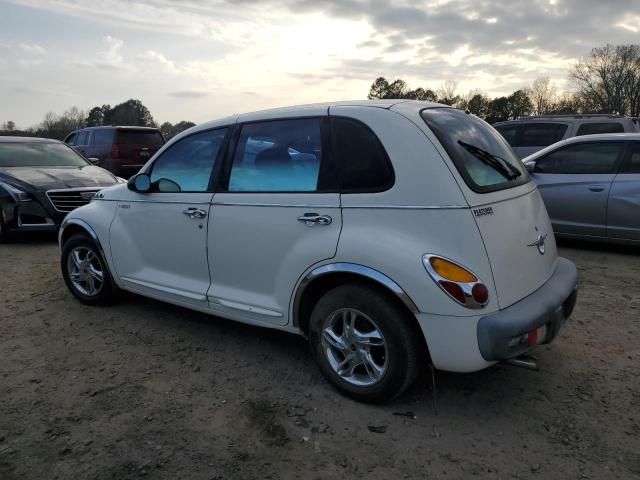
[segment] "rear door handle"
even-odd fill
[[[183,211],[183,213],[192,219],[201,219],[206,217],[207,213],[205,210],[194,208],[196,207],[190,207]]]
[[[600,192],[604,191],[605,187],[599,186],[590,186],[589,189],[590,191],[595,192]]]
[[[311,227],[315,225],[328,225],[332,223],[332,218],[328,215],[320,215],[316,213],[305,213],[305,214],[297,218],[298,221],[303,223],[307,226]]]

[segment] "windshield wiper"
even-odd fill
[[[458,139],[458,143],[464,148],[485,164],[494,169],[508,180],[512,180],[522,175],[523,174],[507,161],[501,157],[494,155],[487,151],[474,145],[465,142]]]

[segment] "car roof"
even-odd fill
[[[578,143],[593,142],[624,141],[640,141],[640,133],[606,133],[604,134],[595,134],[572,137],[560,141],[546,147],[522,159],[523,162],[534,160],[548,153],[564,146]]]
[[[242,121],[253,121],[272,118],[313,116],[314,113],[320,115],[323,110],[325,115],[330,107],[344,106],[381,108],[387,110],[400,103],[413,106],[418,111],[426,108],[441,107],[449,107],[449,106],[432,102],[402,99],[384,99],[380,100],[362,100],[340,101],[305,104],[275,108],[237,114],[221,118],[195,126],[185,132],[193,133],[214,127],[227,125],[235,123],[239,118]],[[173,138],[185,136],[182,133]]]
[[[32,137],[12,136],[0,136],[0,143],[63,143],[58,140],[47,138]]]
[[[590,115],[586,114],[577,114],[573,115],[559,115],[537,116],[524,117],[514,120],[509,120],[497,122],[493,124],[494,127],[499,126],[514,125],[534,123],[600,123],[625,122],[632,122],[636,123],[638,121],[638,117],[628,117],[619,115],[599,114],[594,114]]]

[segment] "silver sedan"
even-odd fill
[[[634,243],[640,243],[640,134],[600,134],[576,137],[561,141],[527,157],[523,161],[539,189],[551,218],[554,230],[557,236],[578,237]]]

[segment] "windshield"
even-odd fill
[[[528,182],[530,178],[523,164],[516,156],[511,148],[501,135],[487,123],[475,116],[456,109],[443,107],[426,109],[421,113],[423,118],[441,143],[463,178],[470,188],[476,192],[483,193],[509,188]]]
[[[91,165],[72,149],[64,144],[52,143],[0,143],[0,167],[52,167],[57,166],[80,167]]]

